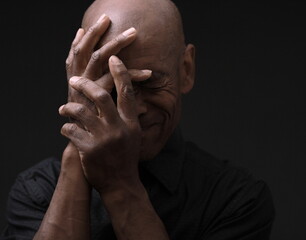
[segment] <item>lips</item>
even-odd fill
[[[144,131],[145,131],[154,126],[160,124],[158,123],[150,123],[152,124],[148,124],[144,125],[140,124],[141,125],[141,129]]]
[[[152,118],[144,118],[146,119],[142,118],[144,119],[139,119],[140,123],[141,129],[144,131],[156,125],[161,124],[161,121],[157,121],[156,119],[156,117],[153,121]]]
[[[152,127],[156,127],[158,125],[163,125],[165,121],[165,117],[164,115],[157,112],[151,111],[152,112],[148,112],[139,116],[139,120],[140,126],[143,132],[144,131],[151,129]]]

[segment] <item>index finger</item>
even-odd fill
[[[83,51],[86,53],[88,53],[92,51],[102,36],[106,31],[110,25],[110,21],[109,17],[104,14],[102,14],[99,18],[85,33],[85,34],[79,43],[74,50],[76,55],[77,53],[78,55],[78,51]]]
[[[72,75],[71,68],[72,63],[74,54],[74,49],[81,40],[84,35],[84,30],[81,28],[79,28],[73,41],[71,45],[71,47],[67,58],[65,63],[66,63],[67,78],[69,79]]]
[[[136,38],[136,29],[132,27],[120,34],[116,37],[104,45],[93,53],[86,68],[84,75],[86,77],[94,80],[98,77],[104,72],[107,65],[107,61],[110,57],[111,56],[117,54],[124,48],[131,44]]]
[[[110,19],[104,14],[103,14],[94,25],[91,26],[83,35],[83,36],[76,46],[74,46],[72,50],[73,52],[73,70],[72,68],[73,75],[82,75],[84,70],[85,70],[89,60],[96,45],[100,39],[104,34],[108,28],[110,24]]]
[[[121,60],[117,57],[113,55],[109,59],[109,68],[114,80],[115,85],[117,93],[117,109],[121,118],[125,121],[134,122],[138,122],[138,119],[136,111],[136,102],[133,87],[131,82],[131,78],[126,68]]]

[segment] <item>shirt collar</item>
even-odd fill
[[[177,128],[170,137],[165,146],[159,154],[153,160],[145,161],[140,163],[140,169],[142,167],[152,174],[166,189],[172,193],[176,191],[180,179],[183,163],[185,150],[184,147],[184,141],[179,128]]]

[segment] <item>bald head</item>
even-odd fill
[[[195,50],[192,44],[185,45],[182,23],[180,13],[174,4],[169,0],[96,0],[88,9],[83,17],[82,28],[86,31],[95,24],[102,14],[106,14],[110,20],[110,24],[107,30],[103,35],[96,47],[100,48],[94,52],[100,54],[105,53],[108,54],[107,49],[114,45],[117,46],[116,41],[117,39],[120,45],[120,39],[129,39],[121,33],[133,26],[136,30],[130,43],[122,49],[114,51],[124,64],[128,70],[134,69],[138,70],[149,69],[152,73],[150,77],[142,81],[137,81],[130,79],[135,90],[135,111],[138,117],[140,125],[142,129],[142,139],[140,157],[141,160],[148,160],[154,158],[161,150],[179,122],[181,109],[181,95],[189,92],[192,88],[194,80],[194,62]],[[117,91],[123,91],[116,88]]]
[[[82,27],[87,31],[91,25],[93,25],[102,14],[106,14],[111,19],[111,24],[107,32],[100,41],[100,46],[112,39],[125,30],[131,27],[137,28],[137,40],[131,45],[143,45],[147,48],[149,48],[155,44],[163,45],[165,47],[162,51],[164,56],[160,58],[165,58],[170,56],[171,54],[174,58],[176,53],[181,52],[185,44],[182,23],[180,14],[174,3],[169,0],[96,0],[87,10],[84,15],[82,23]]]

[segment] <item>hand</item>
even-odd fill
[[[110,74],[105,74],[108,67],[107,62],[110,56],[116,54],[135,40],[136,36],[136,30],[133,28],[128,29],[98,49],[94,50],[102,37],[105,33],[110,24],[110,20],[107,16],[103,14],[94,25],[90,27],[86,34],[83,29],[79,29],[74,40],[73,40],[69,54],[66,60],[66,71],[68,80],[73,76],[80,76],[97,82],[97,84],[109,91],[114,87],[113,82],[110,78]],[[69,86],[68,101],[76,102],[84,104],[97,114],[96,110],[91,102],[81,94]],[[148,78],[148,72],[131,69],[129,73],[132,79],[141,80]]]
[[[141,131],[136,110],[136,102],[130,76],[124,64],[116,57],[112,56],[109,60],[109,67],[117,92],[117,108],[109,92],[105,89],[89,79],[82,77],[75,77],[70,79],[69,83],[72,88],[87,97],[89,101],[93,102],[99,114],[97,115],[85,105],[80,103],[70,102],[60,108],[59,113],[63,116],[74,118],[84,126],[84,129],[80,128],[76,123],[66,123],[62,128],[61,133],[72,141],[77,148],[80,154],[82,166],[87,180],[101,193],[103,192],[114,191],[122,187],[129,187],[133,184],[139,182],[138,173],[138,167],[141,139]]]

